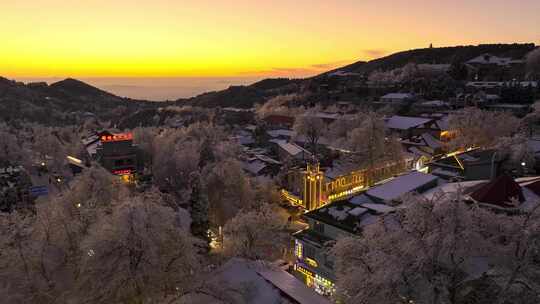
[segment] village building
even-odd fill
[[[474,67],[486,66],[495,65],[493,66],[508,67],[515,65],[524,64],[526,61],[519,59],[514,59],[507,57],[500,57],[496,56],[486,53],[471,59],[466,62],[469,65],[476,66]]]
[[[523,117],[531,111],[531,106],[528,104],[520,104],[500,103],[496,103],[494,104],[490,104],[485,106],[485,109],[495,111],[502,111],[509,112],[519,117]]]
[[[221,109],[221,111],[217,113],[220,117],[221,121],[227,124],[232,125],[242,125],[255,122],[255,113],[254,109],[250,109],[230,107],[226,107]]]
[[[386,103],[406,103],[414,101],[415,98],[413,94],[407,93],[390,93],[385,95],[380,98],[380,101]]]
[[[269,129],[292,129],[293,126],[295,122],[295,118],[292,116],[276,114],[271,114],[263,118],[263,120],[267,125]]]
[[[459,153],[452,153],[441,158],[433,161],[427,164],[429,173],[431,174],[447,180],[462,180],[466,181],[475,180],[482,180],[489,179],[494,176],[498,176],[500,164],[503,162],[502,156],[498,155],[495,150],[473,150]]]
[[[313,155],[311,152],[296,144],[296,143],[284,140],[272,140],[270,141],[277,145],[279,158],[282,162],[288,159],[303,160],[307,160],[312,159]]]
[[[131,183],[135,181],[136,174],[140,171],[138,159],[140,151],[138,150],[137,146],[133,144],[133,137],[132,133],[119,133],[115,134],[108,131],[103,131],[84,138],[82,142],[87,152],[90,159],[97,161],[100,165],[113,174],[119,176],[124,182]],[[79,159],[72,159],[70,163],[74,165],[78,164]]]
[[[402,196],[407,193],[422,193],[437,186],[440,179],[436,176],[419,172],[411,172],[411,173],[399,176],[381,185],[368,190],[364,194],[375,203],[384,204],[393,204],[398,203]]]
[[[278,174],[282,163],[270,157],[263,154],[255,153],[248,157],[242,161],[242,166],[245,171],[252,176],[256,177],[265,176],[271,178]]]
[[[377,218],[381,214],[378,210],[371,209],[354,204],[349,201],[339,201],[330,205],[307,213],[303,215],[304,219],[308,222],[309,227],[292,235],[295,240],[295,246],[294,250],[296,261],[294,265],[294,274],[309,287],[315,289],[318,293],[329,296],[335,293],[335,283],[336,281],[333,256],[327,254],[327,250],[332,242],[341,237],[352,236],[360,232],[362,228],[375,222]]]
[[[318,294],[314,291],[298,280],[292,275],[276,265],[269,265],[256,261],[251,261],[237,258],[233,258],[214,271],[206,283],[210,286],[220,286],[221,295],[233,303],[279,303],[302,304],[331,304],[330,300]],[[223,302],[205,292],[199,292],[195,290],[180,297],[182,303],[203,304],[218,304]],[[250,291],[246,293],[238,292],[238,290],[245,290],[247,285]]]
[[[444,154],[446,148],[444,142],[436,138],[430,133],[424,133],[420,135],[412,137],[408,139],[402,140],[400,142],[404,147],[406,151],[414,155],[413,159],[418,159],[424,157],[430,160],[436,156]],[[416,168],[417,170],[420,168]]]
[[[415,172],[394,179],[389,182],[372,188],[366,192],[349,199],[341,200],[332,203],[304,214],[303,216],[308,223],[309,227],[294,234],[295,244],[294,250],[296,261],[294,267],[295,275],[308,286],[314,289],[320,294],[331,295],[335,292],[335,278],[334,260],[332,256],[328,255],[327,250],[332,243],[341,237],[359,235],[366,226],[373,224],[382,219],[391,225],[392,217],[383,215],[390,215],[397,209],[387,203],[397,204],[400,197],[412,192],[423,192],[438,185],[438,178],[427,174]]]
[[[327,168],[327,170],[321,168],[319,163],[308,162],[306,169],[301,169],[291,170],[288,174],[288,184],[282,191],[282,197],[293,205],[299,206],[308,211],[317,209],[333,202],[351,197],[382,181],[392,178],[405,172],[410,169],[409,163],[406,159],[401,161],[393,161],[383,162],[371,168],[364,168],[352,169],[349,167],[342,170],[339,168]]]
[[[439,137],[441,131],[440,127],[436,124],[437,119],[428,117],[413,117],[395,115],[385,120],[385,124],[387,129],[396,134],[401,138],[405,139],[409,138],[413,136],[417,136],[427,132]]]
[[[414,105],[416,109],[430,113],[437,112],[447,111],[451,110],[452,106],[449,102],[444,101],[440,100],[429,100],[431,101],[426,101],[418,103]]]
[[[504,212],[508,214],[518,214],[530,212],[540,203],[540,176],[518,178],[516,179],[504,174],[492,179],[471,181],[464,181],[448,183],[443,183],[439,186],[428,191],[422,194],[428,200],[433,198],[442,194],[451,194],[460,191],[465,201],[477,203],[482,207],[490,209],[497,212]]]
[[[271,130],[267,131],[268,136],[272,138],[273,139],[284,140],[290,141],[296,134],[293,130],[285,129],[274,129],[276,130]]]

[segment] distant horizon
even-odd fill
[[[194,97],[204,93],[226,89],[231,86],[242,85],[249,85],[265,79],[272,78],[302,79],[311,77],[355,63],[363,60],[359,59],[348,62],[343,62],[339,65],[322,65],[317,67],[317,70],[311,71],[306,70],[299,74],[289,73],[285,70],[275,74],[263,75],[197,76],[97,76],[65,76],[23,77],[4,75],[0,76],[25,83],[38,82],[45,82],[49,84],[70,78],[82,81],[100,89],[121,97],[153,101],[161,101],[174,100]],[[435,46],[437,48],[467,46],[472,44],[457,44],[459,45]],[[496,42],[492,43],[479,43],[475,45],[498,44],[506,44],[503,42]],[[393,54],[386,54],[373,58],[372,60],[383,58]],[[530,43],[538,46],[538,42],[512,42],[519,44]],[[398,50],[397,52],[408,51],[406,50]]]
[[[208,92],[226,89],[231,86],[240,85],[249,85],[269,77],[161,77],[67,77],[6,77],[9,79],[25,83],[40,82],[45,82],[50,85],[50,84],[70,78],[79,80],[100,89],[118,96],[151,101],[159,101],[174,100],[193,97]]]

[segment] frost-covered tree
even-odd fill
[[[273,114],[286,115],[291,115],[298,114],[298,110],[302,109],[294,109],[292,103],[297,99],[301,99],[305,97],[300,95],[294,94],[290,94],[288,95],[280,95],[273,97],[260,106],[256,110],[256,114],[258,119],[263,119],[268,116]]]
[[[396,137],[387,135],[385,124],[383,118],[376,113],[371,112],[367,112],[363,114],[357,127],[348,132],[345,142],[347,148],[353,152],[354,158],[356,163],[367,168],[372,168],[385,161],[397,162],[401,161],[403,156],[401,145]]]
[[[20,137],[23,137],[23,135],[12,128],[3,123],[0,126],[0,165],[3,166],[10,165],[8,164],[16,165],[20,164],[25,165],[29,163],[30,155],[29,151],[25,147],[23,142]]]
[[[435,304],[488,303],[537,303],[540,299],[538,293],[539,287],[540,265],[537,260],[540,256],[540,209],[536,208],[530,213],[515,215],[497,214],[473,204],[465,203],[459,191],[451,194],[439,194],[432,201],[419,196],[410,196],[404,200],[404,208],[399,208],[395,213],[382,217],[376,224],[365,227],[360,236],[348,237],[338,240],[331,252],[336,258],[338,297],[345,303],[431,303]]]
[[[83,294],[85,298],[94,303],[129,302],[150,303],[154,298],[188,289],[193,275],[200,267],[195,246],[196,241],[187,231],[183,230],[177,218],[177,214],[169,208],[153,203],[152,198],[138,197],[124,202],[115,207],[110,216],[101,218],[92,228],[88,236],[82,244],[81,249],[83,254],[80,283],[84,289]]]
[[[37,159],[34,161],[44,162],[50,171],[62,173],[66,165],[66,157],[69,155],[76,157],[80,155],[83,148],[77,133],[75,129],[70,127],[60,128],[47,127],[31,124],[31,149]]]
[[[282,231],[286,224],[283,218],[279,216],[272,206],[265,204],[261,204],[258,208],[248,211],[240,212],[225,225],[224,230],[224,239],[223,248],[226,255],[256,260],[260,259],[267,260],[278,257],[286,243],[281,240],[284,236],[284,232]]]
[[[515,136],[500,138],[496,146],[499,159],[505,160],[503,164],[506,171],[516,171],[522,174],[528,172],[533,172],[536,164],[536,158],[534,152],[529,146],[527,137],[526,137],[521,134],[516,134]]]
[[[112,183],[113,192],[98,185],[90,186],[84,178],[92,179],[90,174],[79,181],[77,177],[73,188],[67,190],[61,195],[37,205],[36,215],[7,214],[0,217],[0,228],[3,232],[0,236],[0,283],[0,297],[12,303],[155,303],[155,299],[190,288],[191,279],[200,265],[195,245],[198,241],[190,235],[179,212],[165,206],[159,193],[154,192],[133,196],[122,190],[122,185]]]
[[[474,107],[464,109],[451,114],[449,119],[450,129],[454,132],[455,136],[449,143],[452,148],[464,148],[475,147],[489,148],[494,146],[499,138],[511,136],[518,130],[519,120],[510,114],[505,112],[495,112],[485,111]]]
[[[158,138],[156,144],[161,148],[157,149],[153,157],[153,169],[154,183],[162,190],[176,195],[182,198],[188,188],[190,176],[193,172],[198,172],[198,167],[200,151],[199,149],[200,145],[198,141],[181,141],[174,135],[167,135]]]
[[[529,78],[534,79],[539,79],[540,77],[540,48],[537,48],[526,55],[526,64]]]
[[[151,127],[138,127],[133,130],[134,145],[135,143],[141,152],[141,157],[140,161],[146,166],[152,168],[152,155],[156,152],[156,148],[155,143],[157,142],[156,137],[157,139],[159,133],[158,129]]]
[[[209,139],[205,139],[202,143],[200,148],[200,152],[199,161],[198,165],[200,169],[204,168],[206,165],[210,163],[215,161],[215,157],[213,149],[213,145],[211,141]]]
[[[208,230],[210,229],[209,212],[209,203],[207,194],[204,186],[198,174],[194,174],[192,177],[191,186],[190,206],[191,208],[191,231],[193,235],[202,239],[208,242],[210,241],[209,239]]]
[[[240,164],[237,160],[229,158],[214,164],[205,168],[202,173],[203,184],[205,185],[205,190],[208,195],[210,210],[210,220],[212,225],[216,227],[222,226],[230,219],[236,215],[239,210],[244,209],[251,209],[254,205],[254,193],[253,186],[250,180],[244,172]]]
[[[309,146],[311,152],[317,154],[317,147],[320,139],[325,132],[326,126],[322,119],[318,117],[309,114],[305,114],[296,118],[293,128],[296,133],[297,138],[303,137]]]

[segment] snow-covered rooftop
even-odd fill
[[[386,122],[386,127],[390,129],[405,130],[421,126],[432,121],[432,119],[419,117],[411,117],[394,115]]]
[[[373,202],[369,197],[364,194],[361,194],[354,197],[349,200],[352,204],[360,206],[367,203],[373,203]]]
[[[347,218],[349,213],[348,211],[352,209],[351,208],[347,206],[343,206],[343,208],[339,209],[336,207],[328,207],[328,213],[338,221],[342,221],[346,219]]]
[[[295,156],[303,152],[305,152],[310,153],[304,149],[296,144],[284,141],[280,141],[276,143],[290,155]]]
[[[420,172],[413,172],[408,174],[397,177],[386,183],[371,189],[367,191],[367,194],[372,197],[379,199],[383,201],[391,201],[397,199],[403,195],[410,192],[415,191],[419,188],[433,182],[437,181],[438,177],[429,174],[425,174]]]
[[[267,134],[273,138],[280,137],[293,137],[295,134],[295,132],[291,130],[285,129],[276,129],[278,130],[273,130],[267,131]]]
[[[258,175],[262,169],[263,170],[266,166],[266,163],[263,162],[258,160],[254,160],[256,161],[248,162],[243,162],[242,165],[243,169],[254,175]]]
[[[368,209],[360,207],[356,207],[351,210],[347,212],[352,215],[357,217],[368,211]]]
[[[409,93],[390,93],[381,97],[381,99],[409,99],[413,98],[413,95]]]
[[[421,103],[422,106],[431,107],[440,107],[449,105],[448,103],[440,100],[431,100],[433,101],[428,101]]]
[[[515,63],[521,63],[524,61],[522,60],[515,60],[511,58],[507,57],[500,57],[489,54],[483,54],[468,61],[466,62],[469,64],[484,64],[482,65],[490,64],[494,64],[498,65],[503,66]]]
[[[206,282],[208,286],[213,286],[234,302],[266,304],[287,303],[288,299],[280,294],[280,290],[256,272],[264,267],[258,263],[236,258],[229,260],[229,261],[212,273],[212,275]],[[220,304],[224,302],[213,297],[201,293],[193,292],[182,297],[180,302],[194,304]],[[236,291],[247,286],[251,289],[248,294],[240,294]]]
[[[532,152],[536,154],[536,153],[540,153],[540,140],[538,139],[529,139],[527,143],[528,147]]]
[[[442,131],[446,131],[450,129],[450,117],[447,115],[443,117],[442,118],[437,120],[436,123],[437,127]]]
[[[285,271],[279,269],[273,270],[267,269],[265,270],[258,270],[257,273],[262,277],[288,296],[290,297],[300,304],[330,304],[330,301],[322,296],[317,294],[314,290],[309,288],[295,277]],[[256,303],[260,303],[258,300]]]
[[[427,145],[428,146],[433,149],[438,149],[442,147],[443,146],[442,142],[441,142],[434,137],[434,136],[429,133],[425,133],[421,135],[421,136]]]
[[[387,213],[395,211],[395,208],[384,204],[365,203],[365,204],[362,205],[362,207],[372,210],[376,211],[379,213]]]

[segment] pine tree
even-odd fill
[[[199,177],[195,177],[192,183],[192,190],[190,199],[191,209],[191,215],[192,219],[191,226],[191,231],[193,235],[202,239],[208,242],[210,241],[208,234],[208,231],[210,227],[208,214],[209,212],[209,204],[208,197],[205,191],[201,181]]]
[[[215,156],[213,150],[211,146],[211,142],[209,139],[205,139],[201,145],[199,162],[198,165],[200,169],[204,168],[207,164],[215,161]]]

